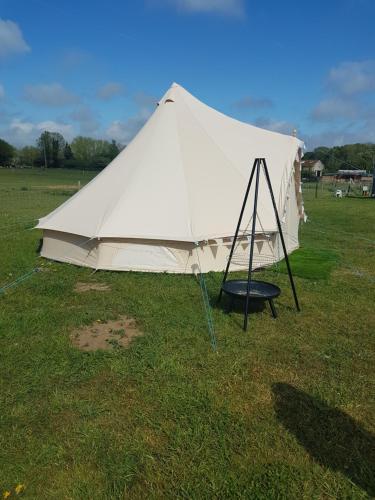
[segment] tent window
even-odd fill
[[[174,100],[170,99],[166,99],[165,102],[165,103],[169,103],[172,102],[173,104]]]

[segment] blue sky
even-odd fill
[[[319,145],[338,145],[349,142],[375,142],[375,0],[134,0],[81,0],[60,2],[56,0],[0,0],[0,136],[18,146],[33,144],[43,129],[61,131],[68,141],[78,134],[117,140],[125,145],[151,113],[155,103],[174,80],[206,103],[241,120],[288,134],[295,128],[309,149]]]

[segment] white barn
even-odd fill
[[[304,160],[306,161],[302,161],[302,172],[304,172],[310,175],[312,175],[318,178],[322,177],[324,169],[324,164],[319,160]]]

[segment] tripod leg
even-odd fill
[[[273,318],[277,318],[277,313],[274,303],[272,299],[269,299],[268,301],[270,306]]]
[[[256,226],[257,207],[258,199],[259,185],[260,165],[260,159],[256,159],[256,182],[254,196],[254,202],[252,220],[252,227],[250,247],[249,266],[248,270],[247,289],[245,308],[244,315],[244,319],[243,330],[247,332],[248,318],[248,312],[250,297],[250,287],[252,271],[253,259],[254,245]]]
[[[217,301],[218,304],[221,299],[223,291],[222,287],[226,281],[229,270],[230,264],[232,259],[242,220],[248,197],[256,167],[258,165],[258,161],[259,160],[255,159],[251,172],[250,177],[245,194],[239,218],[237,225],[228,260],[221,287]]]
[[[279,233],[284,255],[287,268],[288,274],[297,311],[300,311],[300,308],[297,296],[297,294],[292,274],[288,256],[283,234],[281,225],[276,204],[267,166],[265,159],[262,159],[263,168],[271,197],[271,199],[275,215]]]

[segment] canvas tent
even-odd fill
[[[220,271],[225,268],[238,216],[254,158],[259,157],[266,158],[289,253],[298,247],[298,227],[303,211],[300,183],[300,163],[303,145],[297,138],[261,129],[226,116],[201,102],[179,85],[174,83],[159,102],[153,114],[132,141],[107,167],[80,191],[51,213],[40,220],[37,227],[43,229],[43,245],[41,255],[51,259],[98,269],[185,273]],[[260,185],[254,267],[274,262],[281,258],[276,222],[265,182],[263,178]],[[231,269],[247,268],[249,242],[244,235],[239,244]],[[245,233],[250,222],[252,193],[249,194],[249,213],[245,215],[242,229]]]

